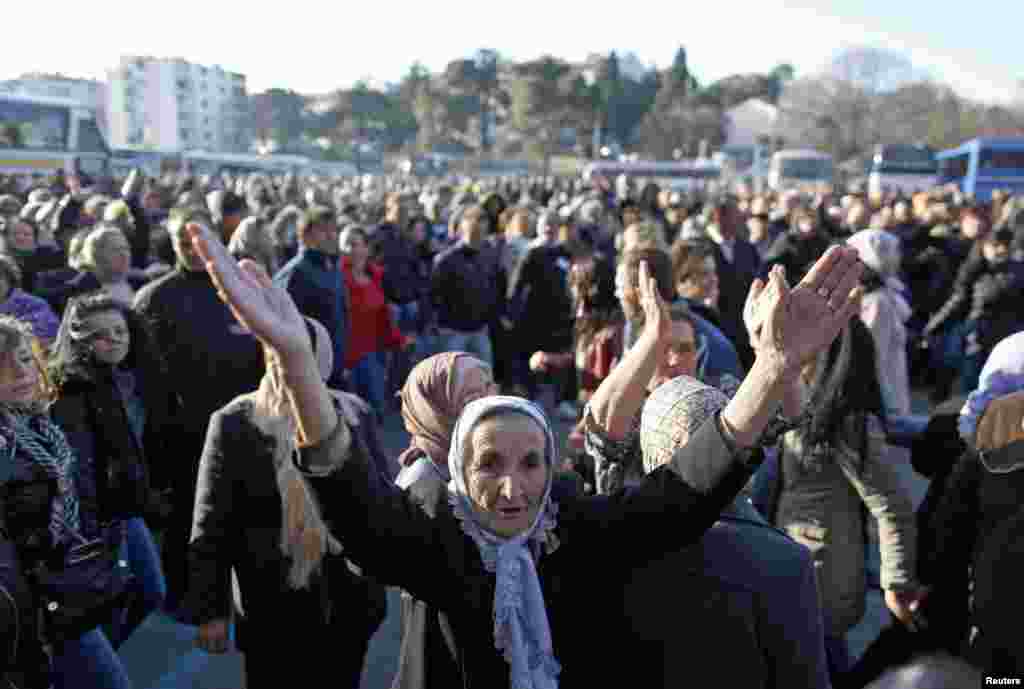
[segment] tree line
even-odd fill
[[[811,146],[831,152],[841,160],[866,153],[877,143],[918,142],[944,148],[981,133],[1023,131],[1024,119],[1019,109],[975,103],[956,94],[950,87],[921,76],[904,56],[872,48],[852,48],[839,53],[822,72],[798,76],[790,64],[780,64],[763,73],[737,74],[704,84],[691,67],[685,47],[680,47],[668,69],[636,68],[637,58],[612,51],[577,65],[550,54],[531,61],[512,62],[489,48],[450,62],[442,72],[432,73],[420,63],[414,63],[398,83],[379,86],[365,81],[318,97],[278,88],[250,96],[252,139],[280,152],[321,151],[325,158],[348,159],[367,149],[383,153],[449,152],[535,159],[565,153],[596,158],[593,144],[618,146],[651,158],[692,157],[703,145],[713,150],[727,137],[727,110],[754,97],[779,108],[774,143]]]

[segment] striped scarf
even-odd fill
[[[14,435],[12,457],[17,449],[23,450],[34,463],[40,466],[57,481],[58,493],[51,507],[51,517],[49,527],[54,543],[61,543],[80,531],[79,502],[74,480],[75,456],[62,431],[51,421],[43,415],[24,416],[13,415],[12,431]]]

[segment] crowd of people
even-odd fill
[[[135,170],[125,179],[0,177],[0,641],[0,671],[16,687],[131,687],[117,649],[154,612],[196,626],[199,647],[223,653],[235,628],[249,688],[332,679],[337,686],[358,687],[369,641],[388,614],[401,615],[402,640],[393,687],[678,686],[701,676],[742,687],[964,687],[965,676],[1024,677],[1024,649],[1015,636],[1021,442],[1024,433],[1024,201],[998,192],[985,204],[943,187],[908,195],[819,187],[767,193],[745,186],[678,192],[644,180],[322,178],[174,172],[152,179]],[[845,635],[862,620],[869,589],[879,589],[893,619],[859,660],[850,659]],[[381,423],[397,413],[411,440],[397,458],[384,449]],[[899,475],[908,450],[913,468],[930,482],[917,510]],[[401,588],[401,610],[388,610],[385,586]],[[880,549],[880,570],[868,565],[874,540]],[[913,391],[924,392],[929,409],[915,408]]]

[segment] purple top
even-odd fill
[[[27,293],[17,288],[11,290],[7,300],[0,304],[0,314],[12,316],[30,325],[34,334],[39,338],[47,343],[53,342],[56,337],[60,322],[50,305],[44,299]]]

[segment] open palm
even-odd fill
[[[198,224],[189,224],[187,228],[196,251],[202,257],[221,298],[226,302],[238,321],[265,345],[281,356],[306,353],[311,347],[303,319],[290,296],[285,290],[272,284],[270,277],[261,266],[251,260],[243,260],[239,265],[210,229]]]
[[[817,261],[805,277],[796,287],[791,289],[786,281],[783,268],[776,266],[771,272],[766,283],[758,280],[752,285],[744,311],[744,318],[753,348],[757,351],[772,351],[781,356],[788,366],[798,367],[810,360],[820,351],[830,345],[857,309],[860,294],[859,281],[864,269],[855,250],[834,246]]]

